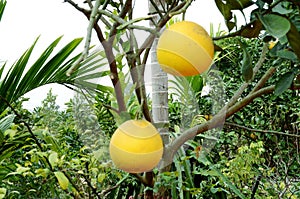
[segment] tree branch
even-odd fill
[[[66,2],[70,4],[76,9],[81,12],[87,15],[88,13],[89,15],[90,11],[85,9],[78,6],[79,5],[75,3],[71,0],[64,0],[64,2]]]
[[[156,4],[157,3],[153,1],[155,0],[149,0],[151,4],[156,11],[156,13],[160,14],[159,15],[159,18],[163,18],[163,16],[160,10]]]
[[[146,95],[146,91],[144,79],[144,69],[145,65],[141,63],[140,56],[136,56],[134,52],[134,56],[133,57],[131,52],[126,54],[127,62],[129,63],[131,76],[133,81],[136,85],[135,91],[140,105],[141,105],[143,114],[145,118],[147,121],[152,122],[152,118],[149,109]],[[129,30],[130,36],[130,43],[131,47],[131,51],[137,51],[138,49],[138,45],[134,34],[132,30]]]
[[[121,11],[118,16],[119,18],[124,19],[127,14],[132,8],[132,0],[126,0],[126,1]],[[113,39],[117,33],[117,27],[122,23],[116,22],[115,22],[112,27],[109,34],[109,40],[107,41],[112,42],[113,42]]]
[[[115,93],[117,101],[119,108],[118,113],[125,111],[126,111],[126,109],[123,92],[121,86],[119,79],[118,73],[117,66],[114,54],[113,54],[111,38],[108,38],[108,40],[105,40],[101,29],[99,25],[98,24],[94,24],[94,28],[96,32],[97,36],[99,40],[103,46],[110,68],[111,75],[110,76],[112,82],[115,90]]]
[[[178,5],[174,8],[168,11],[168,13],[161,18],[160,19],[154,30],[154,32],[155,32],[159,33],[161,30],[169,20],[170,19],[171,19],[170,13],[174,13],[183,8],[186,3],[187,2],[184,2]],[[137,53],[138,57],[139,56],[143,53],[145,49],[149,49],[151,47],[154,40],[157,35],[151,34],[145,39],[145,41],[144,42],[139,49],[139,51]]]
[[[67,76],[70,76],[79,66],[80,62],[84,61],[87,58],[90,46],[91,38],[92,34],[92,30],[96,21],[96,17],[98,9],[100,5],[100,0],[96,0],[96,2],[92,10],[89,20],[89,24],[87,30],[86,40],[85,42],[84,49],[80,57],[76,61],[70,69],[68,69],[67,74]]]
[[[101,29],[99,25],[95,22],[93,28],[95,29],[98,39],[102,45],[105,51],[106,56],[110,67],[110,71],[111,73],[110,77],[115,90],[115,93],[117,101],[119,108],[118,113],[125,111],[126,111],[126,108],[122,89],[120,84],[119,79],[115,57],[113,53],[112,48],[114,37],[115,35],[112,33],[116,33],[116,27],[120,24],[116,21],[113,26],[111,28],[110,37],[107,38],[107,41],[104,37]],[[71,0],[65,0],[65,2],[68,2],[74,7],[81,12],[89,19],[90,19],[90,14],[91,12],[82,8],[81,8]],[[131,3],[131,0],[127,0],[124,6],[125,7],[122,11],[119,16],[120,18],[124,18],[126,16],[126,12],[128,12],[128,3]],[[97,13],[104,14],[108,14],[108,12],[101,10]]]
[[[274,67],[270,67],[266,73],[264,75],[259,81],[256,85],[252,90],[250,93],[250,94],[257,91],[263,87],[269,78],[273,75],[276,70],[276,68]]]
[[[86,184],[87,182],[88,187],[90,187],[94,195],[98,197],[96,198],[100,198],[98,199],[102,198],[98,195],[97,190],[94,186],[93,188],[93,184],[92,186],[91,182],[85,174],[81,174],[85,180]]]
[[[202,133],[208,130],[222,126],[225,122],[225,119],[237,112],[250,103],[256,98],[262,96],[262,95],[272,93],[276,87],[273,85],[261,89],[247,96],[242,100],[238,102],[227,110],[228,111],[223,111],[226,109],[223,109],[210,120],[206,122],[191,128],[187,130],[174,139],[170,144],[166,146],[164,152],[162,160],[159,167],[163,168],[171,164],[173,160],[174,156],[179,148],[187,141],[192,139],[197,135]],[[300,84],[297,84],[290,88],[291,89],[296,90],[300,90]]]
[[[238,127],[236,128],[244,129],[244,130],[253,132],[266,133],[281,135],[287,136],[300,138],[300,135],[286,133],[277,131],[269,130],[255,129],[243,126],[238,124],[227,122],[225,122],[226,127],[227,126]]]
[[[182,4],[180,4],[174,9],[174,11],[172,10],[169,14],[170,17],[172,17],[176,15],[184,13],[191,3],[193,1],[189,0],[184,1]]]
[[[260,181],[262,177],[262,176],[263,175],[259,174],[256,179],[254,184],[252,188],[251,199],[255,199],[255,194],[258,188]]]
[[[244,82],[235,94],[229,101],[226,106],[226,109],[236,103],[236,102],[240,97],[244,91],[248,86],[251,83],[249,82]],[[268,44],[266,43],[265,42],[262,50],[261,55],[258,61],[253,69],[253,76],[255,76],[255,75],[259,69],[262,65],[266,57],[266,54],[268,50]]]

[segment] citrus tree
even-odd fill
[[[299,3],[292,1],[259,1],[255,2],[249,1],[215,1],[216,5],[224,17],[229,33],[224,35],[212,38],[217,41],[230,37],[256,38],[263,40],[265,43],[261,49],[261,55],[257,63],[253,63],[251,56],[247,50],[247,45],[241,42],[240,46],[243,52],[243,58],[241,66],[242,76],[245,81],[221,110],[210,120],[200,125],[198,125],[183,132],[165,147],[164,154],[161,163],[162,169],[172,163],[174,156],[180,147],[187,141],[194,138],[195,136],[208,130],[219,126],[229,117],[233,115],[259,96],[274,92],[278,95],[290,88],[294,89],[298,89],[298,84],[292,84],[295,78],[299,73],[298,69],[299,47],[298,41],[299,37],[298,24],[298,11]],[[132,1],[121,1],[112,3],[108,1],[96,1],[94,4],[88,0],[86,5],[81,5],[72,1],[65,0],[88,18],[97,34],[99,41],[103,47],[107,56],[111,80],[114,87],[114,94],[118,103],[117,109],[115,111],[119,116],[124,115],[127,111],[124,95],[124,91],[120,82],[119,72],[117,62],[120,56],[123,57],[131,74],[132,80],[135,85],[137,99],[140,103],[142,115],[146,120],[152,121],[149,110],[150,106],[146,97],[144,77],[145,68],[147,59],[151,45],[155,37],[171,18],[172,16],[184,13],[193,1],[174,1],[159,5],[153,1],[149,1],[156,10],[155,14],[159,15],[159,19],[154,23],[156,28],[148,28],[137,25],[137,22],[144,20],[153,20],[154,15],[149,15],[141,18],[133,19],[134,5]],[[264,85],[273,72],[271,69],[267,70],[265,75],[256,82],[252,81],[264,62],[268,51],[268,43],[272,40],[279,40],[276,46],[278,49],[276,56],[280,57],[290,55],[292,63],[295,63],[293,68],[283,75],[281,79],[275,84],[264,88]],[[235,19],[234,10],[242,11],[250,6],[254,6],[249,20],[251,21],[238,28]],[[144,39],[141,45],[138,45],[134,30],[140,30],[148,32],[149,36]],[[244,93],[247,87],[255,82],[256,86],[244,97]],[[154,182],[144,179],[143,183],[150,185]],[[115,54],[112,49],[118,49]],[[120,34],[126,35],[127,37],[121,37]],[[105,25],[107,29],[103,28],[101,24]]]
[[[32,175],[35,171],[48,180],[47,172],[53,174],[51,180],[58,183],[63,192],[52,190],[58,197],[64,193],[77,197],[115,197],[122,197],[122,191],[127,191],[125,197],[139,193],[134,177],[149,190],[144,198],[154,198],[153,192],[161,196],[172,195],[172,197],[197,197],[202,190],[206,190],[208,186],[204,182],[216,183],[215,177],[219,179],[218,186],[210,186],[210,192],[223,195],[230,191],[234,195],[243,198],[250,193],[241,191],[246,187],[246,179],[256,176],[251,169],[255,164],[262,164],[264,160],[260,159],[264,149],[261,142],[254,143],[248,147],[240,146],[237,154],[230,160],[226,159],[223,154],[218,154],[222,164],[228,163],[228,168],[220,168],[204,156],[216,141],[216,134],[223,125],[246,130],[254,130],[242,123],[232,123],[249,117],[242,112],[251,102],[256,103],[263,95],[272,94],[280,96],[291,90],[299,90],[299,39],[299,2],[291,0],[269,1],[246,1],[230,0],[223,1],[215,0],[216,5],[224,17],[228,30],[225,34],[211,35],[215,45],[215,64],[205,74],[184,78],[178,78],[173,82],[178,92],[172,95],[188,96],[185,101],[181,98],[171,98],[170,108],[181,112],[185,117],[181,118],[171,110],[170,115],[170,142],[164,146],[164,152],[158,170],[129,175],[118,171],[111,176],[118,181],[113,187],[111,181],[106,190],[101,185],[108,179],[105,173],[111,170],[96,162],[102,159],[100,148],[88,149],[81,154],[83,157],[71,159],[64,161],[64,157],[72,157],[73,153],[63,153],[46,132],[39,133],[39,140],[25,121],[21,120],[25,126],[22,130],[30,134],[31,140],[39,149],[38,153],[32,149],[27,152],[28,156],[35,156],[36,164],[43,164],[42,171],[30,170],[29,165],[17,165],[11,169],[20,172],[12,174]],[[49,50],[45,51],[35,65],[29,70],[30,75],[24,72],[26,61],[30,55],[31,49],[14,65],[1,84],[2,111],[8,107],[15,111],[13,104],[23,94],[36,87],[48,83],[57,82],[81,88],[88,88],[88,91],[96,90],[100,96],[96,100],[96,111],[98,116],[109,110],[108,119],[113,115],[117,126],[131,119],[143,118],[155,124],[151,112],[155,107],[151,107],[151,100],[146,93],[147,62],[151,47],[155,39],[175,15],[184,14],[189,6],[193,4],[191,0],[161,1],[148,1],[154,10],[142,18],[134,18],[134,2],[130,0],[122,1],[95,1],[77,2],[70,0],[64,0],[85,16],[89,22],[85,48],[83,53],[62,64],[78,41],[64,49],[48,63],[44,61],[48,56]],[[202,185],[205,189],[198,189],[194,183],[191,170],[191,163],[185,145],[192,147],[192,155],[206,170],[194,170],[193,174],[203,176]],[[238,11],[244,13],[245,8],[252,9],[250,21],[238,28],[234,13]],[[90,37],[93,29],[104,51],[94,53],[90,53]],[[91,83],[90,78],[110,77],[112,87]],[[205,86],[214,91],[210,99],[204,99],[200,92]],[[226,63],[230,64],[229,70],[224,77],[225,83],[221,82],[222,77],[215,68],[226,68]],[[207,110],[202,115],[194,112],[194,100]],[[223,86],[230,82],[238,82],[237,78],[241,83],[233,86],[227,93]],[[62,142],[75,147],[85,146],[75,142],[76,138]],[[222,138],[223,143],[231,139],[238,143],[237,136],[231,134]],[[227,38],[233,38],[235,43],[234,50],[227,48]],[[89,136],[91,131],[85,131],[85,121],[77,121],[77,125]],[[249,173],[235,174],[230,171],[238,171],[239,166],[247,168]],[[221,99],[221,103],[210,110],[211,100]],[[139,25],[140,21],[151,21],[153,26],[149,27]],[[89,74],[94,69],[105,65],[109,68]],[[2,130],[8,132],[4,136],[14,135],[5,124]],[[264,67],[264,64],[271,54],[274,62]],[[83,118],[90,116],[83,111],[74,112]],[[15,149],[6,144],[7,156]],[[181,121],[190,116],[191,120],[183,123],[184,128],[180,128]],[[11,124],[12,116],[4,118],[6,124]],[[245,158],[244,154],[248,154],[248,164],[241,164]],[[62,168],[76,168],[69,173]],[[121,186],[125,180],[129,180],[126,188]],[[42,122],[41,126],[48,128],[52,126]],[[139,43],[139,32],[142,32],[143,38]],[[171,172],[171,166],[175,167],[178,172]],[[255,51],[250,50],[252,45],[257,45]],[[34,75],[36,81],[27,81]],[[236,50],[240,53],[231,59]],[[249,194],[254,199],[255,190]],[[255,44],[251,43],[249,39],[257,40]],[[193,93],[183,88],[192,88]],[[107,94],[110,100],[103,100]],[[39,144],[40,139],[47,143]],[[89,96],[86,90],[83,96]],[[186,113],[185,108],[191,108]],[[104,169],[99,173],[99,167]],[[240,181],[242,186],[236,186]],[[53,49],[52,43],[48,48]],[[128,76],[132,80],[129,84]],[[201,143],[192,142],[197,140]],[[233,145],[231,151],[235,150]]]

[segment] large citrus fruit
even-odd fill
[[[193,22],[185,21],[181,21],[183,22],[178,22],[170,26],[168,29],[164,30],[162,34],[159,39],[157,47],[157,55],[158,61],[160,65],[164,71],[173,75],[182,76],[191,76],[203,73],[205,71],[209,68],[212,62],[214,54],[214,47],[213,42],[211,38],[203,27]]]
[[[111,158],[115,165],[119,168],[127,172],[132,173],[139,173],[151,170],[158,164],[162,156],[163,152],[163,143],[160,135],[156,129],[152,124],[145,120],[129,120],[120,125],[118,129],[114,133],[111,139],[109,149]]]

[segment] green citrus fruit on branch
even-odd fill
[[[145,120],[129,120],[120,125],[113,135],[111,139],[109,149],[111,158],[114,163],[118,168],[130,173],[140,173],[152,170],[158,164],[162,157],[163,151],[163,143],[161,137],[159,133],[153,125],[149,122]]]
[[[211,66],[213,60],[214,52],[214,45],[212,40],[204,28],[196,23],[187,21],[182,21],[171,25],[168,29],[164,30],[162,34],[159,39],[157,47],[157,55],[158,61],[163,70],[168,73],[173,75],[182,76],[191,76],[203,73],[205,71]]]

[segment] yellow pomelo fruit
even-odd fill
[[[120,125],[118,129],[114,133],[111,139],[109,149],[111,158],[114,163],[118,168],[130,173],[140,173],[151,170],[157,165],[162,157],[163,151],[163,143],[161,137],[159,133],[153,125],[149,122],[145,120],[129,120]]]
[[[203,73],[205,71],[211,66],[213,60],[214,52],[214,48],[213,41],[204,28],[196,23],[188,21],[181,21],[183,22],[178,22],[172,25],[167,29],[163,32],[159,39],[157,47],[157,55],[158,61],[163,70],[168,73],[173,75],[180,76],[191,76]]]

